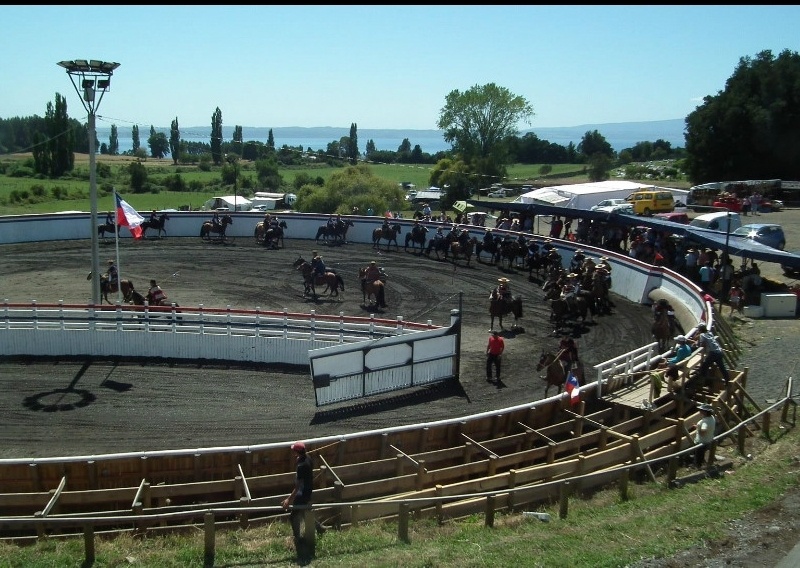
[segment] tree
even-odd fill
[[[269,129],[267,144],[268,148],[272,149],[273,151],[275,148],[275,141],[272,128]]]
[[[244,150],[243,131],[241,125],[236,125],[234,128],[232,141],[234,148],[238,149],[240,157],[244,155]]]
[[[255,168],[259,186],[268,190],[277,191],[281,186],[283,182],[282,177],[279,172],[279,166],[274,154],[272,154],[267,157],[256,161]]]
[[[587,131],[578,145],[577,148],[578,153],[584,156],[584,161],[588,162],[594,155],[599,153],[607,156],[610,160],[614,158],[615,153],[609,142],[596,130],[592,131]]]
[[[355,165],[357,162],[359,152],[358,147],[357,127],[356,123],[351,123],[350,132],[348,143],[346,151],[348,156],[346,156],[349,160],[351,165]]]
[[[148,145],[150,149],[150,156],[157,159],[160,159],[165,157],[169,150],[169,142],[165,134],[156,132],[155,128],[151,125],[150,135],[148,139]]]
[[[173,165],[177,165],[180,155],[180,134],[177,116],[171,123],[171,127],[169,143],[169,148],[173,161]]]
[[[476,85],[464,92],[453,90],[447,95],[445,105],[440,111],[437,127],[444,131],[444,138],[470,167],[478,174],[496,177],[505,177],[509,157],[505,140],[510,136],[518,136],[517,125],[521,122],[529,123],[533,113],[533,108],[524,97],[515,95],[505,88],[490,83],[482,86]]]
[[[147,168],[138,160],[132,163],[128,166],[128,170],[130,177],[130,182],[131,188],[134,193],[142,193],[144,192],[148,177]]]
[[[66,99],[56,92],[55,106],[51,101],[47,103],[46,112],[43,123],[44,135],[37,133],[34,137],[35,148],[33,153],[34,163],[34,170],[39,174],[53,178],[60,177],[65,173],[72,170],[74,165],[74,150],[75,131],[67,115],[67,106]]]
[[[213,164],[219,166],[222,161],[222,113],[218,106],[212,116],[212,126],[210,142]]]
[[[769,49],[757,54],[755,58],[743,57],[721,91],[716,96],[706,96],[702,104],[686,117],[686,172],[694,183],[730,180],[759,179],[800,179],[800,53],[783,50],[776,59]]]
[[[112,124],[109,138],[108,153],[110,155],[115,156],[119,154],[119,146],[118,133],[116,125]]]
[[[369,139],[367,142],[365,150],[365,155],[369,158],[376,151],[376,147],[373,139]]]
[[[139,130],[138,125],[133,125],[132,130],[132,153],[135,155],[140,146]]]
[[[588,158],[589,169],[588,172],[590,181],[595,182],[607,180],[609,177],[609,170],[612,166],[612,159],[606,154],[601,152],[597,152]]]
[[[295,209],[305,212],[334,213],[349,213],[356,207],[363,212],[372,207],[373,211],[400,210],[405,204],[404,193],[397,184],[374,175],[367,164],[349,166],[332,174],[323,186],[306,184],[297,190],[298,200]]]

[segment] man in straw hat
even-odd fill
[[[377,265],[377,261],[372,260],[366,268],[364,274],[365,275],[362,283],[362,287],[367,284],[374,284],[377,288],[376,302],[379,307],[386,308],[384,287],[386,275]]]
[[[511,301],[512,297],[510,289],[510,279],[503,277],[497,279],[498,284],[492,291],[490,295],[490,299],[501,299],[506,302]]]

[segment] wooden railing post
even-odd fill
[[[85,565],[89,566],[95,562],[95,551],[94,526],[90,524],[85,524],[83,531],[85,554]]]
[[[215,529],[214,514],[208,511],[204,516],[204,566],[214,566],[215,550]]]
[[[568,505],[571,488],[569,481],[565,481],[560,485],[559,492],[559,517],[563,519],[567,518],[568,512]]]
[[[486,500],[485,521],[485,526],[490,527],[494,527],[494,521],[496,501],[496,495],[488,495]]]
[[[409,534],[409,522],[410,504],[407,502],[403,502],[399,504],[398,531],[398,539],[402,542],[408,544],[410,543]]]

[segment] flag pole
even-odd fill
[[[114,189],[114,196],[115,218],[116,222],[115,231],[115,246],[117,274],[118,281],[117,284],[117,300],[118,304],[122,304],[121,289],[121,272],[119,258],[119,236],[120,228],[118,216],[119,216],[119,209],[117,206],[117,193]]]

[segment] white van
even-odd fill
[[[742,225],[741,218],[739,213],[733,212],[721,211],[700,215],[691,220],[689,225],[693,227],[731,233]]]

